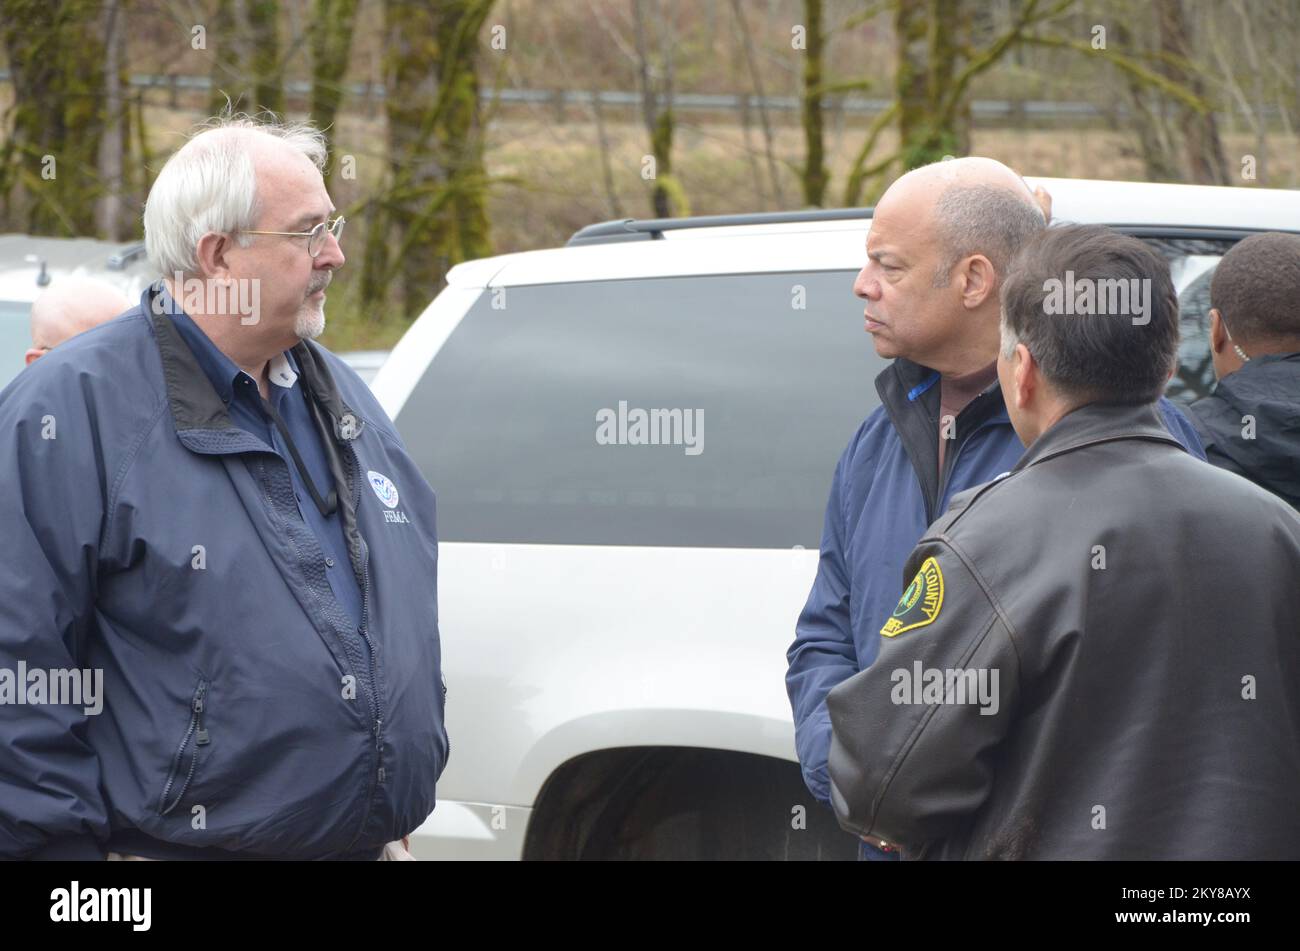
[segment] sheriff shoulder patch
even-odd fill
[[[930,557],[923,562],[917,574],[903,594],[891,617],[881,630],[882,636],[893,637],[906,631],[925,626],[937,619],[943,602],[944,584],[941,570],[935,558]]]

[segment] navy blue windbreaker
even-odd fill
[[[874,662],[880,641],[879,631],[892,612],[908,579],[903,577],[905,561],[928,526],[945,511],[953,495],[1010,471],[1025,450],[1013,430],[997,383],[975,398],[957,417],[954,440],[945,454],[945,469],[941,480],[938,465],[939,374],[900,358],[880,373],[875,383],[882,402],[856,432],[835,468],[825,519],[818,570],[787,655],[789,666],[786,679],[796,730],[796,750],[807,787],[814,797],[829,806],[828,760],[831,730],[825,699],[832,688]],[[1173,404],[1163,398],[1159,404],[1166,427],[1189,451],[1203,459],[1204,451],[1192,425]]]
[[[0,668],[103,670],[103,708],[98,714],[70,704],[0,704],[0,857],[90,857],[111,850],[157,857],[375,858],[383,845],[415,830],[435,808],[435,784],[448,759],[437,613],[435,497],[367,386],[340,359],[308,341],[292,350],[334,476],[352,566],[362,590],[361,624],[356,626],[330,592],[321,546],[300,515],[287,460],[235,425],[168,316],[151,312],[151,288],[135,309],[56,348],[19,374],[0,394],[0,523],[5,566],[0,575]]]

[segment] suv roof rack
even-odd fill
[[[817,209],[793,211],[701,216],[678,218],[639,219],[631,218],[607,221],[585,226],[571,236],[566,246],[663,239],[665,231],[702,228],[861,219],[872,217],[873,207],[859,208]]]
[[[123,271],[134,261],[143,257],[146,253],[146,245],[142,242],[138,242],[129,245],[108,258],[105,265],[108,270]]]

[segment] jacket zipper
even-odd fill
[[[382,724],[383,712],[378,682],[375,644],[367,628],[368,620],[369,572],[369,549],[359,531],[359,518],[361,495],[361,480],[360,465],[354,449],[349,444],[350,461],[354,479],[354,517],[358,539],[361,546],[362,580],[362,604],[361,619],[358,632],[367,645],[372,698],[373,729],[377,763],[377,781],[382,784],[386,779],[382,756]]]
[[[360,621],[357,631],[365,643],[368,653],[368,668],[370,673],[372,726],[375,746],[377,783],[382,784],[385,780],[382,758],[382,711],[375,656],[375,644],[367,629],[369,594],[369,549],[360,533],[359,518],[361,495],[361,476],[359,459],[349,437],[341,447],[346,454],[353,485],[352,507],[353,519],[353,529],[360,551],[362,605]],[[368,788],[364,808],[354,835],[346,849],[352,849],[365,830],[373,810],[373,792]],[[333,439],[333,434],[326,433],[324,438]],[[334,420],[336,432],[339,424]],[[333,415],[327,413],[327,419]]]
[[[979,424],[967,434],[954,453],[945,455],[945,461],[944,472],[941,477],[934,501],[934,507],[936,511],[930,513],[929,523],[931,523],[943,513],[937,511],[945,496],[952,473],[955,469],[957,460],[975,434],[995,424],[987,420]]]
[[[208,684],[206,680],[201,680],[192,701],[190,723],[173,759],[173,763],[161,797],[159,814],[164,816],[173,811],[183,798],[191,783],[198,759],[197,747],[209,744],[209,735],[203,725],[203,716],[205,708],[205,695]],[[191,755],[189,766],[185,779],[170,806],[167,805],[168,796],[174,784],[182,759],[192,737],[195,741],[195,747]]]

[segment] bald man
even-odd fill
[[[864,326],[880,356],[894,360],[875,380],[881,403],[855,434],[835,469],[826,515],[818,571],[788,654],[787,686],[795,722],[797,751],[808,789],[821,803],[831,803],[828,765],[832,729],[825,699],[832,688],[870,665],[878,654],[882,630],[895,610],[907,557],[927,526],[945,512],[953,495],[1010,471],[1025,451],[1009,420],[996,374],[1000,337],[1000,281],[1016,251],[1043,233],[1051,199],[1033,191],[1016,172],[991,159],[970,156],[914,169],[894,182],[876,206],[866,244],[866,263],[854,282],[854,294],[864,300]],[[1160,401],[1165,424],[1184,445],[1203,458],[1200,444],[1189,422],[1168,401]],[[890,844],[867,840],[859,852],[862,859],[898,858]],[[913,626],[929,623],[921,613]]]
[[[25,364],[29,365],[48,351],[68,339],[107,321],[129,309],[132,305],[117,288],[100,280],[77,275],[59,279],[38,297],[33,305],[31,315],[31,332],[33,345],[25,354]]]

